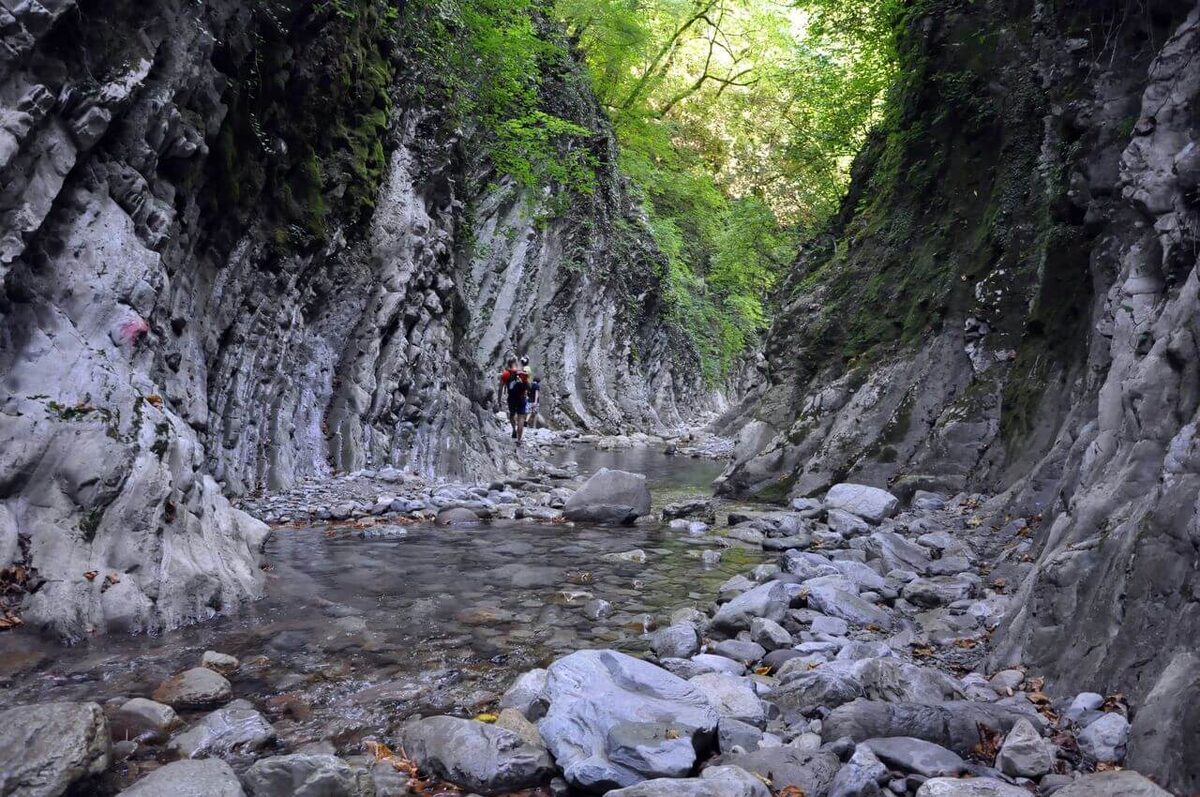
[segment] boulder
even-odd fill
[[[719,721],[718,730],[718,739],[717,750],[722,753],[743,752],[752,752],[760,748],[765,735],[764,731],[757,727],[733,718],[724,717]],[[736,752],[734,748],[741,748]]]
[[[549,709],[538,725],[542,736],[569,784],[579,789],[595,791],[625,787],[647,779],[687,774],[700,756],[712,747],[719,715],[696,686],[648,662],[611,650],[584,650],[559,659],[548,668],[546,691]],[[631,748],[629,743],[634,736],[640,736],[641,742]]]
[[[722,755],[714,759],[710,766],[736,766],[769,781],[777,794],[790,787],[800,788],[802,794],[818,797],[827,793],[842,764],[838,757],[831,752],[804,750],[789,746],[762,749],[748,753]]]
[[[276,735],[275,730],[251,704],[244,700],[236,700],[223,708],[208,714],[196,725],[176,735],[169,743],[169,748],[182,757],[191,758],[218,757],[237,751],[241,752],[259,750],[274,742]]]
[[[545,698],[547,670],[539,668],[523,673],[504,694],[499,703],[499,708],[514,708],[521,712],[528,720],[535,721],[544,716],[547,704]]]
[[[195,667],[173,676],[162,683],[155,691],[153,696],[155,701],[177,708],[191,709],[212,707],[228,702],[232,696],[232,688],[230,682],[222,675],[206,667]]]
[[[155,770],[120,793],[124,797],[245,797],[245,793],[237,776],[227,763],[219,759],[183,760],[174,762]]]
[[[826,742],[847,737],[859,742],[878,737],[910,736],[946,747],[962,755],[968,754],[979,741],[979,725],[1005,735],[1023,716],[1038,726],[1044,721],[1032,709],[1022,710],[1006,705],[957,701],[949,701],[938,704],[898,703],[864,700],[857,700],[835,708],[824,720],[821,733]]]
[[[722,718],[734,719],[758,727],[765,725],[766,719],[766,708],[757,694],[751,681],[747,678],[721,673],[706,673],[694,677],[689,680],[708,700]]]
[[[699,518],[711,524],[716,521],[715,503],[714,499],[693,499],[673,503],[664,507],[662,511],[661,516],[664,521],[686,518]]]
[[[695,627],[687,623],[680,623],[661,629],[650,635],[650,648],[660,658],[688,658],[698,653],[700,644],[699,636]]]
[[[755,642],[738,639],[727,639],[710,646],[713,654],[743,663],[753,663],[763,658],[766,654],[765,648]]]
[[[870,749],[880,761],[895,769],[928,777],[951,777],[959,775],[965,770],[966,764],[959,755],[941,746],[921,739],[909,737],[889,737],[864,740],[860,745]]]
[[[1030,791],[994,778],[975,778],[967,779],[945,778],[933,778],[923,783],[917,791],[916,797],[1030,797]]]
[[[494,723],[495,727],[503,728],[517,734],[526,743],[535,747],[544,747],[544,743],[536,725],[524,716],[521,712],[514,708],[503,708],[499,713]]]
[[[624,788],[608,792],[609,797],[770,797],[770,791],[759,779],[739,767],[731,766],[713,766],[705,770],[699,778],[669,779],[655,779]]]
[[[1106,713],[1091,722],[1081,731],[1075,735],[1081,751],[1098,762],[1109,763],[1118,763],[1124,759],[1130,726],[1128,721],[1122,715],[1114,713]]]
[[[435,525],[445,527],[457,527],[478,525],[481,521],[480,516],[473,511],[464,507],[453,507],[441,510],[437,515],[435,519]]]
[[[1078,722],[1090,712],[1097,711],[1101,708],[1104,702],[1104,696],[1093,692],[1084,692],[1077,695],[1063,714],[1064,717],[1072,722]]]
[[[768,651],[784,648],[789,648],[793,643],[792,635],[775,621],[765,618],[755,618],[751,623],[750,632],[752,640]]]
[[[1085,776],[1055,792],[1055,797],[1169,797],[1170,793],[1138,773],[1126,770],[1097,773]]]
[[[406,754],[423,768],[452,783],[486,796],[539,786],[554,776],[554,767],[544,747],[529,745],[517,733],[481,722],[453,717],[438,716],[407,722],[400,730],[399,737]]]
[[[894,514],[899,506],[899,499],[885,490],[871,486],[849,483],[841,483],[833,486],[826,495],[823,503],[827,510],[842,510],[874,523],[878,523]]]
[[[996,759],[996,768],[1003,773],[1012,777],[1037,778],[1052,771],[1055,755],[1053,746],[1043,738],[1028,720],[1023,719],[1018,721],[1005,739]]]
[[[274,756],[256,761],[245,773],[242,779],[249,797],[366,797],[372,793],[369,774],[364,770],[355,770],[346,762],[333,755],[325,754],[298,754]]]
[[[740,631],[749,629],[754,619],[760,617],[779,622],[783,620],[790,605],[790,601],[787,590],[781,581],[773,580],[751,588],[721,606],[711,620],[710,629],[731,636],[735,635]]]
[[[850,759],[838,772],[831,785],[828,797],[881,797],[882,791],[879,784],[885,782],[889,775],[889,770],[875,755],[869,748],[863,745],[858,745]]]
[[[807,605],[825,615],[842,619],[856,626],[874,625],[884,629],[891,628],[892,620],[888,612],[860,597],[854,589],[853,585],[840,576],[826,576],[805,581],[803,586],[808,590]]]
[[[201,660],[201,666],[215,671],[224,675],[228,675],[234,673],[239,668],[240,664],[239,660],[234,656],[215,651],[209,650],[203,653]]]
[[[98,704],[90,702],[76,703],[60,702],[24,705],[0,711],[0,794],[27,797],[50,797],[62,794],[76,784],[105,770],[110,762],[110,741],[109,728],[103,711]]]
[[[143,698],[134,698],[121,705],[112,721],[112,737],[118,740],[142,740],[158,742],[165,741],[172,730],[180,724],[177,714],[170,706]]]
[[[863,685],[852,673],[842,670],[819,667],[815,669],[799,671],[792,675],[789,671],[785,683],[771,691],[767,699],[781,708],[807,714],[819,708],[833,708],[864,697]]]
[[[564,504],[563,513],[569,520],[582,522],[628,524],[650,512],[651,497],[644,475],[602,468],[586,481]]]

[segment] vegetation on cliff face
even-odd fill
[[[234,219],[243,220],[253,214],[270,213],[275,245],[283,250],[312,247],[326,241],[333,220],[354,225],[369,217],[386,164],[385,145],[392,107],[389,91],[392,80],[392,25],[398,13],[388,0],[258,0],[249,4],[241,34],[219,44],[213,60],[233,82],[228,111],[218,134],[212,163],[213,202]]]
[[[889,4],[805,0],[796,6],[766,5],[748,0],[658,0],[635,4],[617,0],[458,0],[450,2],[419,1],[407,8],[401,48],[420,60],[436,79],[422,89],[450,108],[453,122],[483,140],[495,174],[545,194],[550,215],[569,207],[573,196],[595,190],[597,160],[609,157],[601,142],[605,134],[572,109],[556,107],[554,93],[579,77],[578,60],[586,62],[591,80],[575,90],[594,93],[617,135],[620,168],[639,194],[660,252],[672,318],[698,344],[707,377],[716,380],[768,324],[767,297],[792,260],[798,240],[823,227],[844,194],[851,161],[879,113],[893,70]]]

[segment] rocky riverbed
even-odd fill
[[[721,467],[637,447],[623,457],[644,466],[651,478],[603,469],[586,481],[575,473],[609,457],[549,435],[524,455],[524,471],[486,485],[431,482],[398,470],[366,471],[243,502],[244,509],[276,525],[268,549],[270,596],[245,610],[156,639],[105,638],[71,656],[28,637],[3,636],[2,793],[305,795],[505,794],[583,794],[781,797],[1098,795],[1167,794],[1121,765],[1130,709],[1119,695],[1053,693],[1032,671],[987,669],[988,640],[1028,566],[1030,518],[995,522],[983,513],[983,496],[915,493],[904,506],[885,491],[847,484],[784,509],[717,502],[700,489]]]

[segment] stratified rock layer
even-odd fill
[[[1193,653],[1200,626],[1195,541],[1200,532],[1200,444],[1197,440],[1200,373],[1200,104],[1200,6],[1193,2],[1037,4],[1035,9],[989,0],[965,6],[935,3],[907,20],[899,50],[905,86],[895,114],[861,157],[845,208],[826,236],[811,243],[780,293],[781,311],[767,341],[763,385],[741,409],[746,426],[736,465],[722,480],[726,491],[782,499],[818,494],[841,480],[887,488],[904,500],[923,489],[1003,493],[979,513],[1005,543],[1029,535],[1034,563],[999,639],[996,668],[1022,660],[1065,694],[1099,683],[1145,707],[1132,716],[1128,764],[1158,774],[1173,791],[1200,789],[1200,765],[1186,754],[1200,738],[1200,658]],[[926,601],[944,600],[927,582],[905,591]],[[1009,516],[1030,520],[1006,529]]]
[[[485,476],[502,469],[509,454],[497,446],[491,394],[500,359],[510,349],[530,352],[544,381],[543,418],[609,431],[679,422],[676,396],[700,406],[696,353],[664,322],[659,289],[662,262],[615,170],[614,141],[584,81],[555,74],[542,87],[549,98],[597,133],[597,188],[563,215],[545,214],[544,197],[488,172],[482,141],[464,141],[445,108],[427,107],[410,92],[433,79],[403,38],[424,24],[420,9],[391,25],[374,0],[348,0],[338,13],[314,3],[46,0],[1,9],[0,178],[0,566],[20,561],[31,577],[21,608],[25,624],[71,640],[107,630],[158,631],[226,611],[263,591],[258,556],[267,528],[231,507],[224,496],[287,487],[300,479],[388,464],[428,474]]]

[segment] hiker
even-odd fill
[[[538,415],[540,407],[540,378],[536,375],[531,375],[529,387],[528,414],[526,425],[530,428],[536,429],[538,425]]]
[[[508,387],[509,380],[520,373],[516,357],[512,356],[507,359],[505,368],[501,371],[497,387],[497,402],[503,404],[507,401]],[[508,420],[509,420],[513,438],[517,438],[516,421],[511,403],[508,406]]]
[[[510,375],[506,384],[508,409],[513,425],[513,435],[518,446],[522,443],[529,403],[530,389],[529,375],[523,371],[517,371]]]

